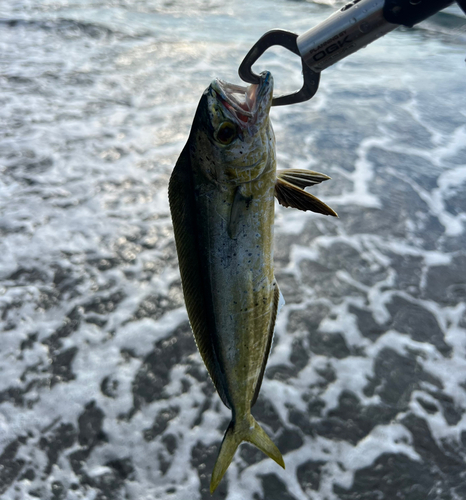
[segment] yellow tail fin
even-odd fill
[[[215,491],[229,466],[238,447],[241,442],[247,441],[253,444],[269,457],[282,467],[285,468],[284,460],[279,450],[270,438],[260,426],[250,413],[247,417],[240,422],[235,422],[231,421],[221,444],[219,454],[212,473],[210,488],[211,495]]]

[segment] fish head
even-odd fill
[[[190,139],[190,153],[192,159],[204,176],[214,183],[221,186],[236,185],[253,181],[271,168],[275,168],[275,141],[269,117],[273,94],[273,79],[270,72],[263,72],[260,76],[260,82],[247,87],[231,84],[218,79],[214,80],[203,94],[197,110]]]

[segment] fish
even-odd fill
[[[228,468],[239,445],[244,441],[254,445],[283,468],[285,464],[280,451],[252,415],[251,408],[257,400],[272,342],[277,312],[282,301],[273,266],[273,241],[275,196],[281,205],[333,216],[338,216],[331,208],[304,189],[330,178],[324,174],[301,169],[276,170],[275,139],[270,118],[273,90],[273,78],[270,72],[260,73],[260,83],[245,87],[215,79],[201,96],[187,142],[172,172],[169,183],[169,202],[184,297],[189,320],[199,351],[222,402],[233,414],[225,434],[211,475],[210,492],[214,492]]]

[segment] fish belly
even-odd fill
[[[225,192],[215,190],[203,197],[204,211],[209,215],[204,225],[207,256],[206,276],[212,299],[212,309],[215,325],[215,341],[217,354],[227,387],[224,388],[234,413],[242,416],[248,412],[270,347],[271,323],[274,313],[275,281],[273,271],[273,223],[274,211],[273,184],[267,189],[254,189],[254,185],[250,185],[243,189],[246,199],[250,200],[240,213],[237,223],[239,227],[234,238],[230,237],[227,229],[234,196],[233,190]]]

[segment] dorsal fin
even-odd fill
[[[230,408],[231,404],[228,399],[227,386],[224,375],[221,371],[214,340],[216,325],[211,312],[212,306],[212,298],[208,289],[205,285],[202,261],[200,257],[200,247],[196,205],[194,192],[191,163],[188,146],[185,146],[172,173],[169,184],[169,198],[170,208],[173,224],[184,296],[190,322],[198,349],[201,355],[219,395],[225,405]]]
[[[275,188],[275,195],[277,199],[282,206],[295,208],[305,211],[309,210],[318,213],[338,217],[337,213],[330,207],[313,195],[305,191],[302,187],[310,186],[328,179],[329,177],[316,172],[301,170],[283,170],[278,172]]]

